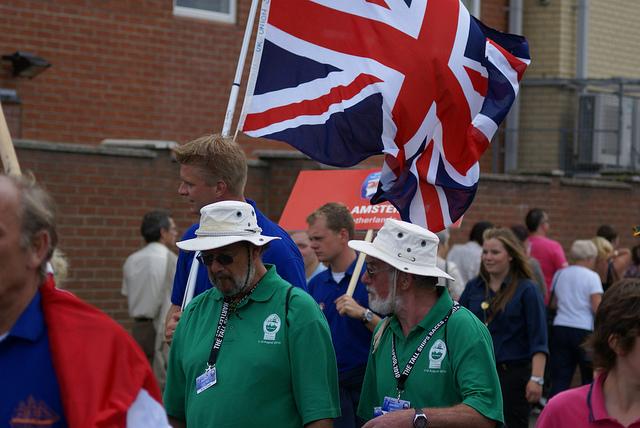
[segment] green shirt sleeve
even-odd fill
[[[504,423],[502,410],[503,403],[500,385],[497,373],[492,341],[489,331],[472,313],[465,309],[461,309],[449,321],[448,339],[454,366],[456,382],[462,397],[462,403],[471,407],[487,418]]]
[[[291,364],[292,386],[297,408],[305,425],[316,420],[341,416],[340,412],[337,365],[329,328],[326,320],[315,302],[310,296],[294,287],[291,294],[288,313],[289,329],[289,357]]]
[[[186,420],[185,405],[185,398],[186,382],[185,375],[182,364],[183,332],[182,326],[186,324],[186,320],[181,319],[176,328],[169,353],[168,364],[166,376],[166,384],[163,396],[164,407],[168,415],[182,420]],[[189,317],[187,313],[184,313],[183,318]]]

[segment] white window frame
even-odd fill
[[[176,5],[176,0],[173,0],[173,12],[175,16],[186,17],[233,24],[236,23],[237,0],[227,0],[229,3],[229,13],[215,12],[196,8],[180,6]]]

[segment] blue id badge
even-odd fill
[[[384,413],[391,412],[399,410],[409,409],[411,406],[409,401],[387,396],[385,396],[382,404],[381,409]]]
[[[214,367],[208,366],[204,373],[196,378],[196,394],[199,394],[207,389],[212,386],[216,384],[217,380],[216,371],[215,365]]]

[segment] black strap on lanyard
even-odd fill
[[[405,383],[415,364],[422,352],[424,348],[433,336],[442,326],[446,324],[451,315],[460,308],[459,302],[454,302],[452,307],[443,319],[438,322],[427,334],[417,348],[407,363],[401,374],[399,369],[395,343],[395,335],[392,335],[392,366],[395,379],[397,383],[398,399],[404,390]]]
[[[225,301],[223,304],[220,316],[216,330],[214,341],[211,350],[208,361],[208,367],[210,368],[214,367],[222,344],[226,329],[227,322],[229,314],[229,303]]]

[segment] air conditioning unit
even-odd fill
[[[620,101],[618,96],[614,94],[587,94],[581,96],[579,102],[578,125],[578,163],[583,166],[590,166],[595,165],[637,169],[640,165],[640,99],[632,97],[622,97],[622,115],[620,119]],[[620,120],[622,120],[622,137],[619,141],[619,134]]]

